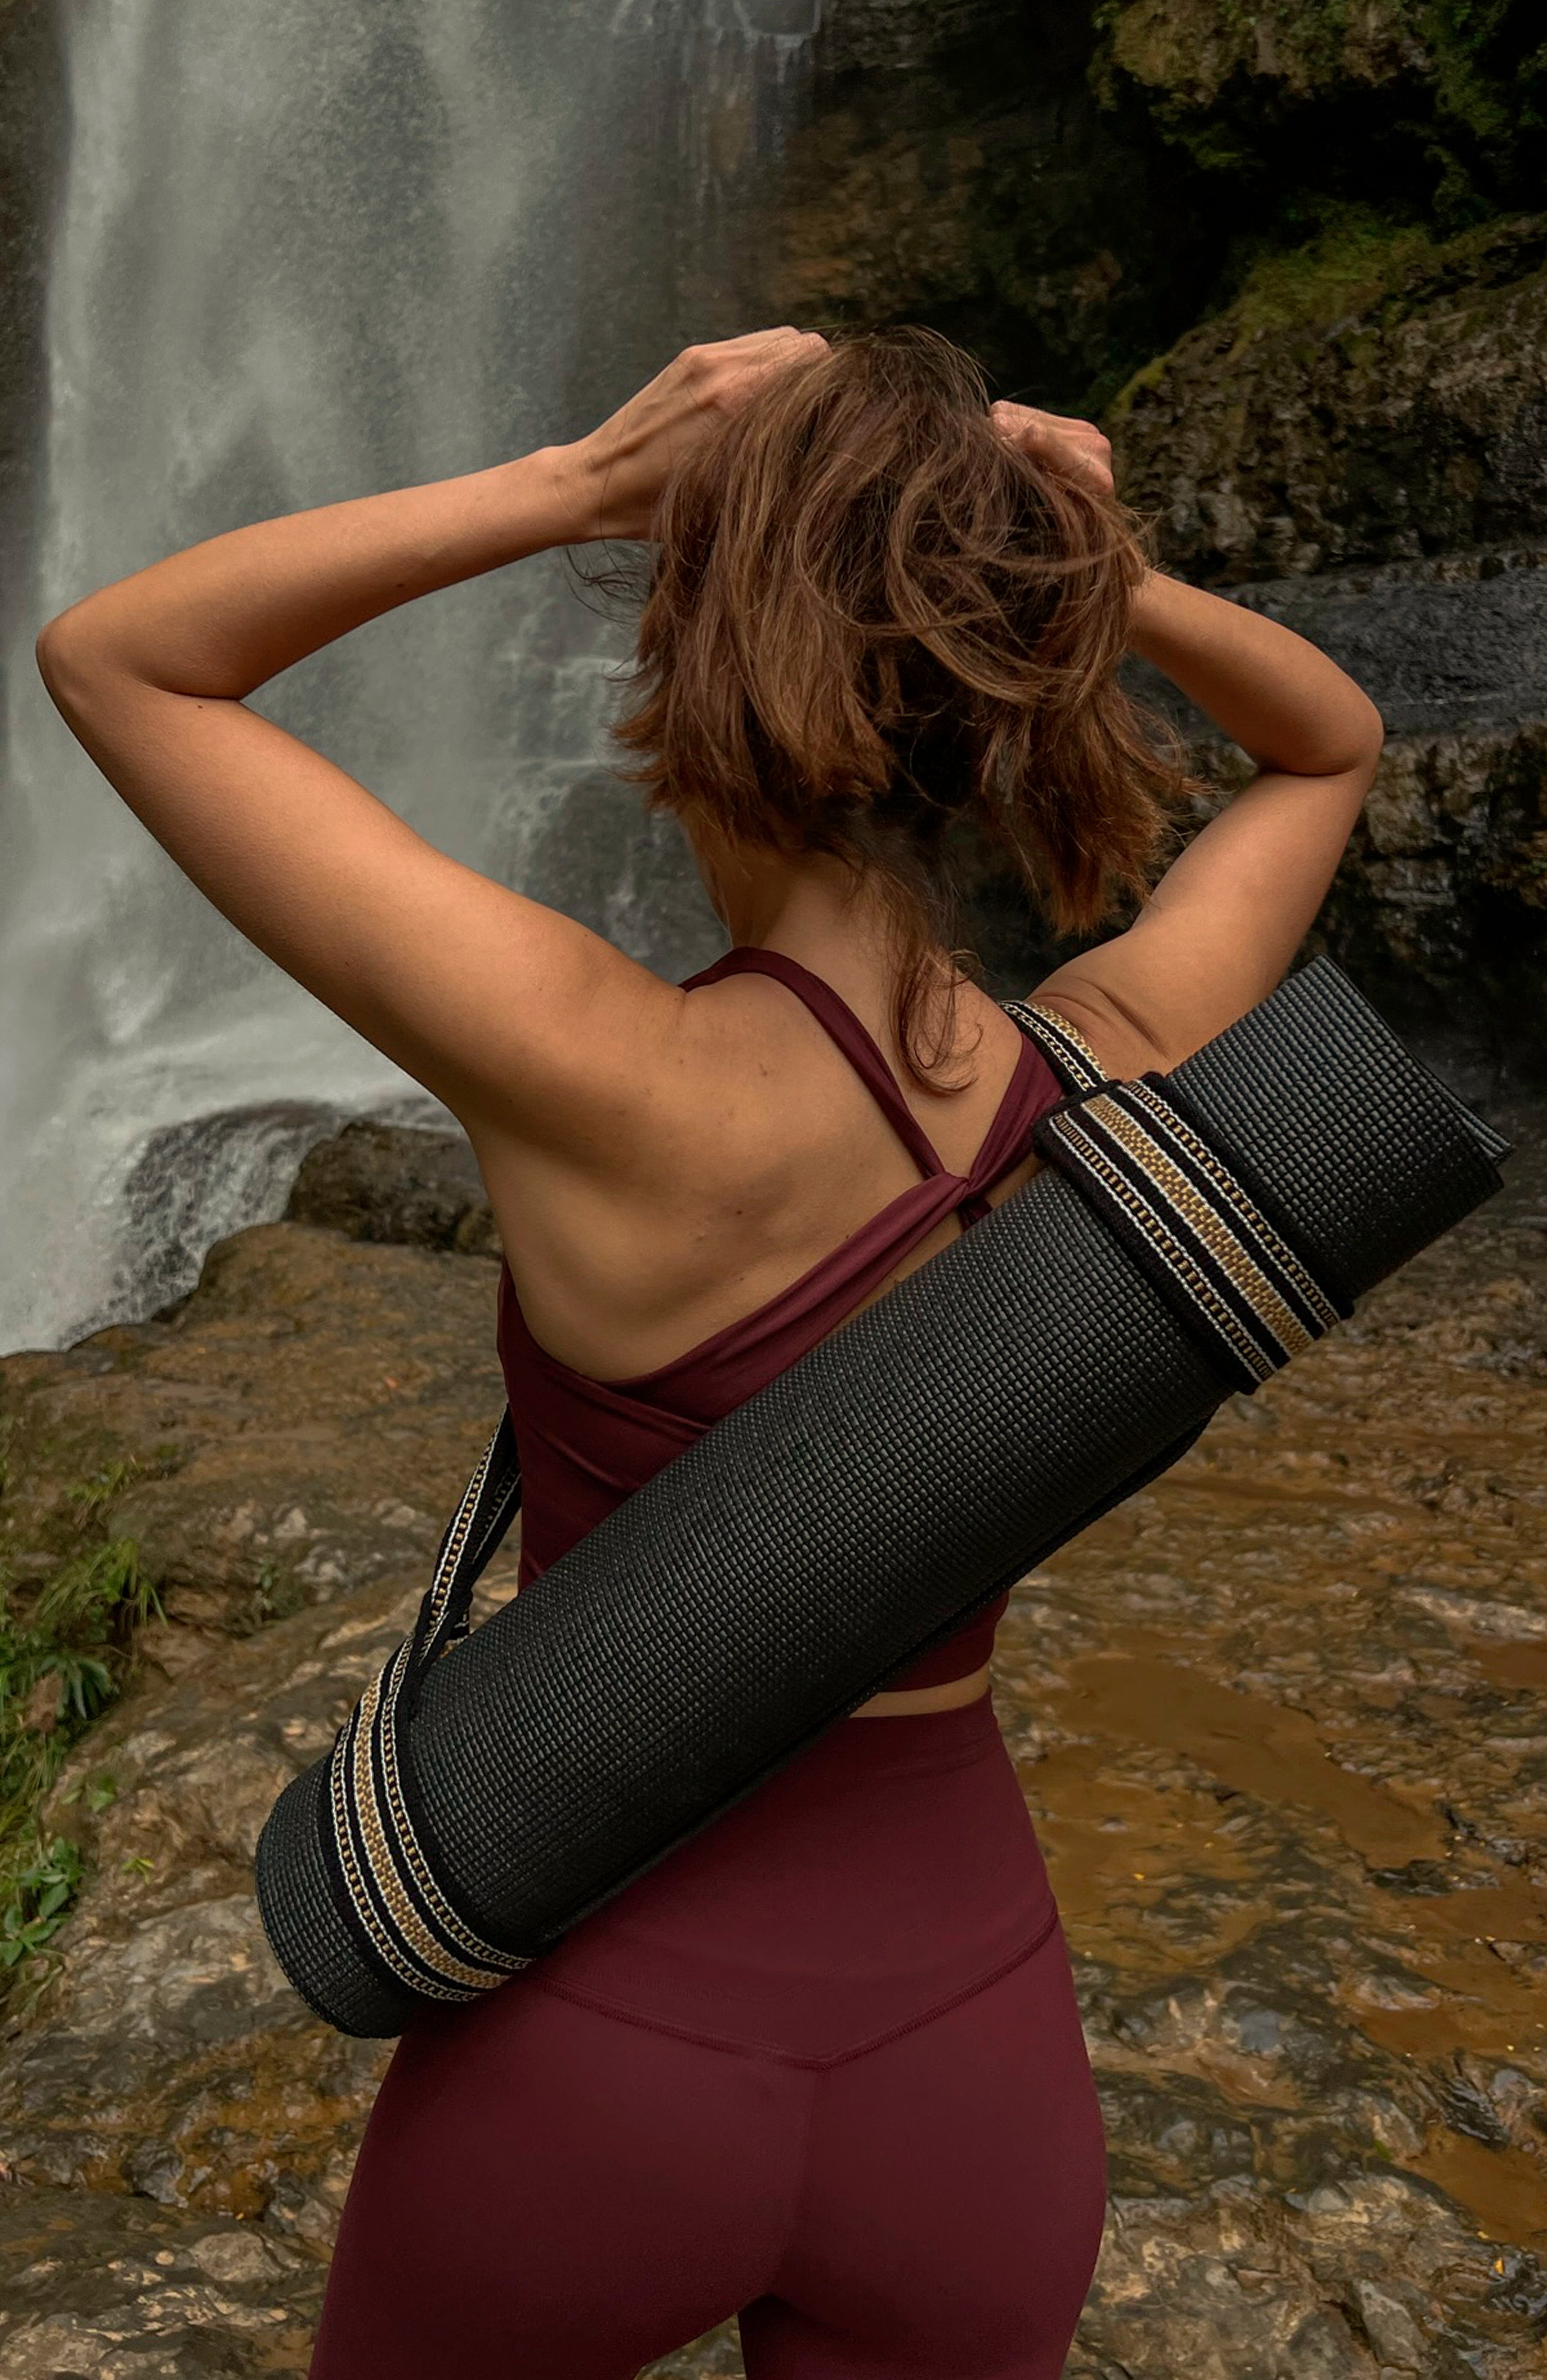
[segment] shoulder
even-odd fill
[[[688,991],[591,935],[573,928],[574,939],[555,936],[544,980],[523,985],[524,997],[506,1004],[485,1051],[475,1111],[462,1117],[479,1148],[543,1160],[545,1172],[586,1174],[599,1184],[666,1186],[683,1176],[738,1178],[773,1145],[780,1082],[797,1055],[804,1017],[771,980],[741,975]]]

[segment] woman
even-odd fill
[[[498,1334],[526,1469],[525,1583],[710,1423],[1029,1178],[1031,1127],[1058,1093],[1041,1058],[951,954],[950,847],[968,820],[1012,855],[1057,922],[1087,928],[1145,885],[1178,773],[1145,743],[1113,674],[1126,646],[1164,669],[1259,765],[1255,779],[1177,858],[1130,923],[1036,987],[1119,1076],[1174,1064],[1274,989],[1319,907],[1374,771],[1383,735],[1374,707],[1329,661],[1280,625],[1149,569],[1094,427],[986,399],[968,359],[923,332],[828,341],[785,328],[688,350],[591,436],[472,475],[237,529],[90,597],[44,630],[40,666],[68,723],[146,825],[240,930],[448,1104],[472,1136],[506,1249]],[[1105,2190],[1100,2123],[1055,1903],[986,1690],[997,1607],[900,1677],[747,1800],[586,1921],[547,1960],[471,2006],[426,2015],[400,2041],[371,2117],[345,2209],[312,2369],[315,2380],[427,2380],[445,2373],[619,2380],[736,2311],[752,2380],[1051,2380],[1061,2369],[1099,2246]],[[683,988],[663,982],[576,924],[444,858],[324,759],[243,706],[272,674],[392,606],[548,547],[610,537],[658,542],[632,709],[621,730],[654,801],[679,815],[733,951]]]

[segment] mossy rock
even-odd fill
[[[1543,128],[1547,121],[1547,42],[1535,0],[1100,0],[1092,81],[1109,107],[1137,98],[1165,139],[1185,151],[1204,174],[1251,196],[1252,213],[1294,229],[1307,191],[1408,206],[1444,231],[1462,228],[1503,209],[1542,202]]]
[[[1263,259],[1234,303],[1134,376],[1109,414],[1123,495],[1154,519],[1166,565],[1204,583],[1229,584],[1541,540],[1547,533],[1547,216],[1517,217],[1437,243],[1419,226],[1384,230],[1367,215],[1351,213],[1298,259]]]

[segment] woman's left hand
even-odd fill
[[[665,480],[694,448],[740,410],[766,374],[828,347],[822,334],[785,326],[688,347],[597,430],[562,453],[573,473],[578,523],[575,542],[606,539],[648,540]]]
[[[1081,419],[1061,417],[1000,399],[990,407],[990,419],[997,430],[1013,445],[1035,459],[1046,459],[1061,465],[1097,493],[1110,497],[1115,492],[1110,442],[1094,424]]]

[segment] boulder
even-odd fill
[[[1294,257],[1264,259],[1235,302],[1146,366],[1114,401],[1107,419],[1124,500],[1154,519],[1162,565],[1201,584],[1227,585],[1547,540],[1547,215],[1493,224],[1438,245],[1419,229],[1384,230],[1356,219]]]
[[[473,1149],[463,1133],[405,1127],[363,1117],[311,1148],[300,1166],[284,1213],[288,1220],[341,1232],[355,1239],[498,1254],[498,1238]]]

